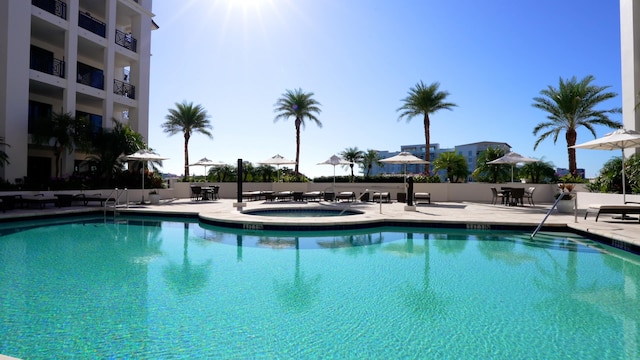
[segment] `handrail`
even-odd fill
[[[562,199],[563,197],[561,193],[560,197],[559,195],[556,200],[547,213],[541,222],[539,223],[537,227],[530,236],[531,239],[533,239],[553,210]],[[573,199],[574,201],[574,206],[575,204],[575,199]]]

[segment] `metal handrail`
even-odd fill
[[[530,236],[531,239],[533,239],[553,210],[562,199],[564,194],[560,194],[543,219],[539,224],[537,227]],[[574,203],[574,209],[575,207],[575,198],[573,199]]]

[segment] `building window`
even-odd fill
[[[89,125],[90,125],[91,133],[94,134],[100,133],[102,130],[102,121],[103,117],[100,115],[93,114],[80,111],[76,111],[76,118],[79,119],[84,117],[84,118],[88,119]]]
[[[28,118],[28,132],[33,133],[37,128],[41,126],[42,122],[50,120],[52,117],[52,105],[44,103],[33,101],[29,101]]]

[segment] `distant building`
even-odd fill
[[[468,181],[472,181],[471,174],[476,168],[478,158],[481,153],[489,148],[496,148],[501,149],[505,151],[505,153],[510,151],[512,147],[508,144],[503,142],[498,142],[482,141],[484,142],[479,142],[460,145],[455,146],[455,152],[460,155],[464,156],[467,162],[469,172]]]
[[[459,145],[454,148],[440,148],[439,143],[435,143],[430,144],[430,173],[441,177],[442,181],[446,181],[446,171],[442,170],[434,173],[433,168],[433,161],[442,153],[451,152],[455,152],[465,157],[468,164],[470,174],[475,170],[479,154],[490,147],[503,149],[506,153],[512,148],[507,143],[483,141],[475,143]],[[425,144],[417,145],[401,145],[400,151],[391,152],[389,151],[378,151],[378,155],[382,159],[394,156],[403,151],[408,152],[422,159],[425,157]],[[371,171],[371,176],[386,174],[402,174],[403,168],[402,164],[384,164],[382,167],[374,166]],[[422,174],[425,166],[421,164],[408,164],[406,167],[406,174]],[[469,176],[469,181],[471,181],[471,176]]]

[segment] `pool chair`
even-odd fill
[[[595,221],[597,222],[600,215],[603,214],[616,214],[621,215],[620,220],[634,220],[637,218],[627,217],[628,214],[640,215],[640,203],[631,202],[627,202],[624,204],[605,204],[601,205],[597,204],[591,205],[587,208],[584,219],[586,220],[589,213],[596,213]],[[640,223],[640,216],[638,220]]]
[[[200,186],[191,186],[191,199],[197,201],[202,199],[202,187]]]
[[[417,192],[419,193],[414,193],[414,200],[417,205],[420,202],[426,202],[429,204],[430,204],[430,200],[431,198],[430,193],[426,192]]]
[[[390,192],[374,192],[371,199],[374,202],[384,202],[388,203],[391,201]]]
[[[323,199],[324,193],[320,191],[309,191],[311,192],[306,192],[302,194],[302,197],[303,201],[320,201]]]
[[[340,201],[342,200],[351,202],[355,201],[356,197],[355,192],[351,192],[347,191],[348,192],[340,192],[336,194],[336,201]]]

